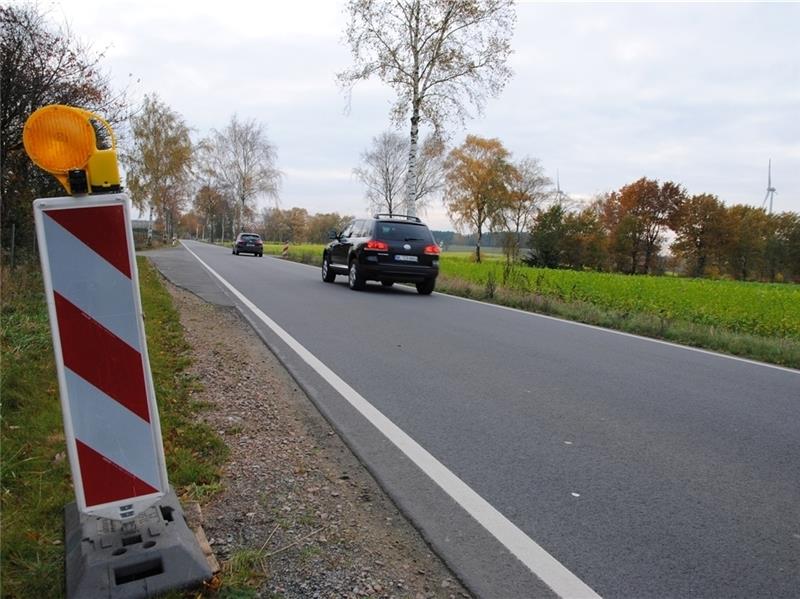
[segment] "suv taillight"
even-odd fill
[[[434,244],[435,245],[430,245],[426,246],[424,250],[424,254],[429,255],[440,255],[441,251],[439,246]]]
[[[370,240],[365,244],[364,248],[365,250],[380,251],[388,251],[389,249],[388,243],[382,241],[376,240]]]

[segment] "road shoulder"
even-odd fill
[[[202,382],[199,399],[210,404],[202,418],[222,435],[232,452],[223,472],[223,489],[204,506],[205,529],[216,555],[227,563],[225,580],[284,597],[470,597],[467,591],[461,586],[330,427],[271,352],[253,336],[251,329],[235,310],[206,303],[194,295],[167,283],[193,351],[192,373]]]

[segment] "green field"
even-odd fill
[[[631,276],[617,274],[536,268],[518,266],[504,276],[503,262],[474,263],[467,258],[446,256],[441,262],[441,274],[485,286],[493,276],[494,284],[519,292],[536,294],[568,302],[579,301],[618,311],[646,313],[670,320],[676,319],[714,327],[721,327],[731,331],[769,337],[786,337],[800,340],[800,285],[774,284],[683,278],[664,276]]]

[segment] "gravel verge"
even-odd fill
[[[221,593],[236,597],[333,598],[379,597],[384,598],[454,598],[471,597],[372,478],[277,360],[235,309],[214,306],[164,280],[180,313],[187,340],[193,348],[191,373],[201,384],[195,397],[209,405],[199,416],[223,437],[231,452],[223,471],[222,489],[203,505],[205,531],[216,557],[222,562]]]

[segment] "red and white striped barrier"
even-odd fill
[[[290,243],[286,242],[283,247],[282,252],[282,258],[288,258],[289,252],[289,244]]]
[[[57,367],[67,446],[78,507],[83,513],[116,519],[129,519],[159,500],[169,490],[160,427],[146,345],[130,221],[129,199],[123,193],[96,197],[39,199],[33,204]]]

